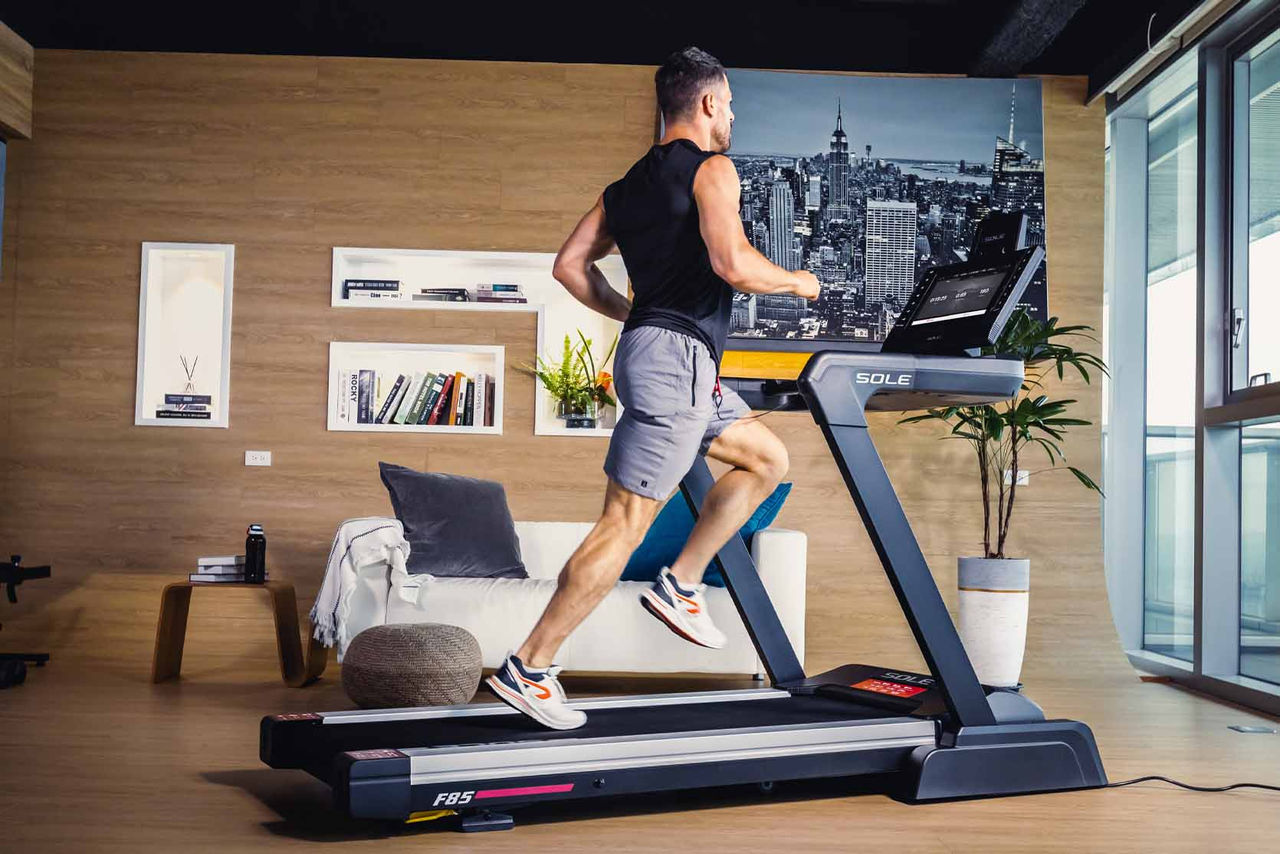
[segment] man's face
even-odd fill
[[[724,153],[730,149],[731,142],[733,115],[731,104],[732,100],[732,94],[726,77],[716,92],[716,103],[719,107],[713,121],[711,132],[711,139],[713,151]]]

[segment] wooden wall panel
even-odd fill
[[[265,524],[273,574],[296,582],[303,603],[315,592],[334,528],[343,518],[390,511],[375,465],[381,460],[503,481],[516,519],[592,519],[600,505],[604,440],[532,436],[533,383],[513,366],[534,356],[534,319],[528,314],[355,311],[329,307],[330,248],[335,245],[553,251],[602,188],[647,149],[653,133],[652,69],[644,67],[41,51],[36,138],[12,145],[0,322],[13,331],[11,349],[0,349],[9,385],[0,546],[55,565],[56,581],[29,591],[9,627],[92,658],[100,648],[146,650],[162,581],[186,572],[196,555],[238,549],[246,522]],[[145,240],[231,242],[237,245],[230,430],[186,430],[132,426],[140,243]],[[791,450],[794,490],[779,523],[810,533],[808,665],[813,670],[856,659],[908,667],[920,660],[818,430],[803,413],[768,416]],[[507,347],[506,433],[502,438],[326,432],[327,346],[331,339],[495,343]],[[1036,475],[1021,496],[1015,552],[1033,557],[1033,613],[1027,680],[1074,678],[1085,664],[1123,667],[1105,603],[1097,500],[1064,475]],[[1082,107],[1084,80],[1048,79],[1044,83],[1051,308],[1067,321],[1099,324],[1102,224],[1102,110]],[[943,590],[954,586],[955,556],[975,552],[979,520],[968,450],[930,428],[903,428],[885,415],[872,428]],[[1098,430],[1080,430],[1068,446],[1074,463],[1098,471]],[[1100,389],[1070,384],[1086,417],[1097,419]],[[270,655],[269,634],[231,644],[228,654]],[[274,467],[245,469],[246,448],[271,448]]]

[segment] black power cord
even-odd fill
[[[1122,787],[1150,781],[1160,781],[1192,791],[1203,792],[1224,792],[1240,788],[1253,788],[1280,792],[1280,786],[1260,783],[1238,783],[1217,787],[1198,786],[1185,783],[1167,777],[1156,775],[1149,775],[1121,782],[1107,783],[1107,788]]]

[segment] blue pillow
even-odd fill
[[[660,511],[638,549],[634,552],[622,574],[621,581],[655,581],[662,567],[673,565],[694,527],[694,517],[682,493],[677,492]],[[739,532],[749,549],[754,533],[768,527],[776,517],[792,487],[792,482],[783,482],[759,506]],[[703,580],[708,586],[725,587],[724,579],[713,561],[707,568]]]

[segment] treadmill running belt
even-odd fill
[[[475,715],[465,717],[336,724],[307,721],[305,725],[277,726],[268,734],[264,720],[263,759],[273,767],[301,767],[326,777],[336,754],[349,751],[389,748],[397,749],[569,739],[614,738],[635,735],[777,726],[785,727],[828,722],[855,721],[887,717],[884,710],[833,697],[804,695],[773,699],[592,709],[586,724],[577,730],[559,731],[544,728],[520,714]]]

